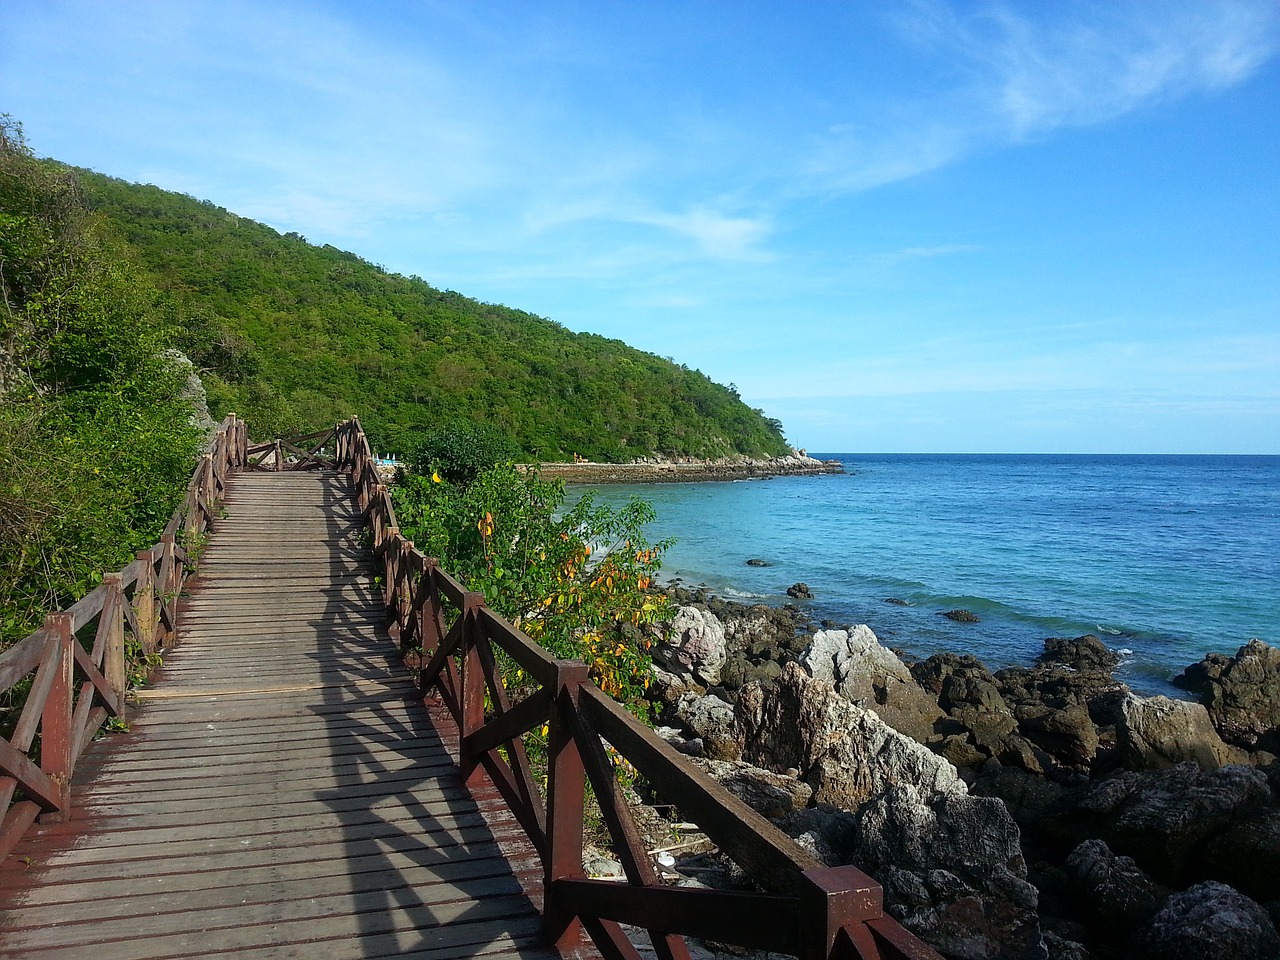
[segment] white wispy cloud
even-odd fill
[[[857,191],[895,182],[951,164],[977,152],[1047,136],[1057,129],[1105,123],[1142,108],[1181,97],[1215,93],[1245,80],[1280,51],[1280,5],[1254,0],[1181,0],[1156,4],[1132,0],[1108,4],[1025,6],[995,4],[972,7],[922,0],[896,21],[901,32],[937,62],[947,62],[964,80],[922,102],[894,102],[883,107],[881,117],[860,115],[826,130],[800,164],[801,175],[816,189]]]

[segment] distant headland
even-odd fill
[[[802,449],[784,456],[769,458],[732,457],[711,459],[651,457],[628,463],[603,463],[581,460],[565,463],[541,463],[542,476],[562,480],[567,483],[640,483],[752,480],[780,476],[801,476],[844,473],[843,465],[837,460],[821,460],[807,456]]]

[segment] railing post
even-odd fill
[[[384,577],[383,588],[383,603],[389,614],[394,607],[398,615],[398,610],[395,606],[395,590],[399,569],[400,557],[399,527],[388,527],[384,535],[379,536],[379,531],[375,525],[373,541],[375,551],[386,545],[383,562]]]
[[[484,605],[484,595],[479,593],[468,592],[463,595],[462,609],[460,615],[463,619],[463,641],[460,651],[462,663],[461,672],[461,705],[459,725],[460,742],[465,743],[467,737],[482,727],[484,723],[485,701],[485,687],[483,665],[476,644],[476,632],[480,630],[479,611]],[[467,785],[474,786],[483,774],[478,759],[463,747],[460,757],[461,772]]]
[[[44,627],[57,641],[57,669],[43,708],[41,719],[40,767],[56,783],[59,791],[58,809],[41,815],[41,822],[61,822],[70,817],[70,784],[73,767],[74,736],[73,731],[73,651],[72,616],[62,612],[47,614]]]
[[[202,498],[205,506],[205,528],[212,530],[214,523],[213,508],[217,500],[217,483],[215,475],[215,465],[211,454],[204,454],[202,458],[205,463],[205,468],[202,472],[201,487]]]
[[[438,558],[428,557],[424,560],[421,577],[427,580],[428,585],[425,601],[418,612],[420,619],[418,626],[419,645],[425,658],[429,658],[446,635],[441,631],[439,594],[435,579],[439,566]]]
[[[801,949],[798,960],[881,960],[881,953],[864,921],[883,917],[883,890],[878,883],[855,867],[844,866],[812,869],[804,872],[801,893]]]
[[[116,696],[117,701],[115,708],[118,716],[123,716],[127,683],[124,637],[124,618],[123,604],[127,602],[121,584],[121,575],[117,573],[104,574],[104,583],[108,589],[101,616],[109,616],[110,620],[107,629],[103,663],[103,673],[108,685]]]
[[[551,715],[548,734],[547,837],[547,855],[544,862],[544,930],[548,939],[560,949],[570,949],[582,941],[582,923],[558,902],[553,893],[555,880],[586,876],[582,866],[585,786],[585,769],[573,733],[572,713],[576,712],[580,688],[590,682],[587,665],[577,661],[557,661],[555,706]]]
[[[156,648],[155,640],[156,622],[154,583],[154,550],[137,551],[136,558],[140,565],[133,601],[133,606],[137,623],[142,634],[139,639],[143,652],[148,656],[154,653]]]
[[[405,540],[400,543],[400,558],[397,570],[397,582],[399,586],[395,593],[396,617],[394,639],[399,642],[404,632],[403,623],[412,617],[413,612],[412,607],[413,595],[412,570],[414,543],[410,540]]]
[[[176,642],[177,626],[176,622],[177,600],[180,575],[177,568],[175,542],[172,534],[163,534],[160,542],[161,558],[160,573],[157,583],[157,591],[162,613],[166,615],[172,627],[160,629],[160,643],[167,648]]]
[[[278,437],[275,442],[274,457],[275,469],[278,473],[283,470],[283,465],[282,442]]]

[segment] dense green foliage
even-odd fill
[[[191,422],[192,406],[182,398],[186,372],[163,352],[172,337],[162,297],[126,248],[83,205],[77,178],[65,169],[35,160],[24,142],[20,126],[0,116],[0,619],[0,646],[7,645],[38,625],[46,609],[56,609],[89,591],[104,570],[118,569],[155,541],[186,487],[201,435]]]
[[[435,474],[451,482],[466,486],[487,469],[501,463],[519,460],[520,452],[512,440],[496,428],[463,419],[457,419],[421,433],[411,432],[405,435],[408,450],[407,463],[417,473],[428,476]]]
[[[781,454],[786,449],[779,424],[745,405],[731,389],[713,383],[705,375],[599,335],[573,333],[549,320],[433,288],[420,279],[394,275],[332,246],[319,247],[186,196],[85,172],[81,176],[92,205],[110,219],[159,279],[186,326],[182,347],[203,370],[215,418],[233,410],[248,420],[256,437],[302,432],[358,414],[377,448],[406,455],[416,434],[462,416],[498,429],[534,459],[569,459],[574,453],[596,460],[629,460],[654,453],[701,456]]]
[[[649,590],[668,543],[649,545],[642,528],[653,516],[651,505],[635,498],[617,509],[595,504],[589,495],[563,512],[564,485],[505,463],[483,471],[469,484],[455,484],[436,472],[403,476],[391,491],[402,533],[472,589],[484,593],[490,606],[560,657],[585,660],[600,688],[642,712],[651,666],[643,635],[634,627],[660,619],[669,611],[666,596]],[[523,677],[515,664],[508,664],[508,686],[518,690]]]

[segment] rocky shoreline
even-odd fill
[[[707,460],[688,459],[674,460],[655,458],[620,464],[601,463],[586,461],[567,463],[543,463],[538,466],[543,476],[574,484],[597,483],[641,483],[727,481],[790,476],[806,476],[844,473],[843,467],[838,460],[823,461],[808,456],[801,450],[788,455],[774,458],[750,458],[742,457]]]
[[[748,606],[672,585],[676,616],[656,633],[654,695],[661,709],[660,734],[829,865],[854,863],[880,880],[890,913],[947,957],[962,960],[1135,960],[1139,958],[1275,958],[1280,956],[1280,766],[1272,750],[1280,749],[1280,651],[1254,640],[1233,655],[1211,653],[1176,681],[1194,700],[1137,696],[1112,675],[1119,659],[1095,636],[1049,639],[1036,665],[992,671],[971,655],[940,654],[914,662],[883,646],[867,626],[816,625],[797,607]],[[728,863],[719,882],[708,878],[702,852],[699,879],[732,887],[735,873]]]

